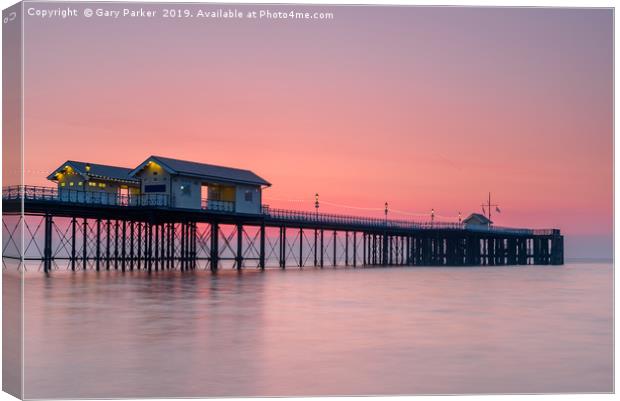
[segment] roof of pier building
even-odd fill
[[[140,181],[130,176],[132,169],[128,168],[92,163],[78,161],[68,160],[50,174],[46,179],[53,181],[57,181],[62,174],[79,174],[86,180],[97,179],[111,181],[116,181],[131,184],[139,184]]]
[[[247,170],[220,166],[157,156],[151,156],[142,163],[130,173],[130,177],[134,177],[150,163],[155,163],[162,167],[165,171],[171,174],[195,177],[201,179],[219,182],[229,182],[233,183],[266,186],[272,186],[269,182],[265,180],[251,171]]]
[[[463,220],[464,225],[465,224],[483,225],[487,225],[492,224],[492,221],[490,220],[485,216],[481,214],[477,213],[473,213]]]

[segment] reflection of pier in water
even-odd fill
[[[263,208],[261,214],[247,214],[206,208],[199,210],[174,208],[159,204],[125,201],[119,197],[113,202],[100,203],[93,199],[76,201],[64,199],[52,188],[10,187],[3,190],[3,257],[37,263],[46,271],[63,267],[66,262],[66,269],[124,270],[143,269],[152,270],[210,268],[213,272],[222,267],[245,268],[324,266],[396,265],[417,266],[451,266],[548,264],[563,265],[563,237],[557,229],[540,230],[494,227],[476,228],[454,223],[424,223]],[[24,249],[20,252],[22,232]]]

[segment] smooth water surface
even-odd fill
[[[207,271],[154,273],[134,272],[55,272],[49,277],[37,272],[25,274],[25,398],[79,397],[232,396],[478,393],[612,392],[612,264],[581,263],[555,267],[403,268],[300,269],[234,272],[225,270],[214,276]]]

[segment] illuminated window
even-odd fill
[[[97,183],[93,182],[89,182],[88,185],[93,187],[97,186]]]
[[[79,181],[81,182],[78,182],[79,187],[80,186],[83,186],[83,182]]]
[[[100,183],[97,185],[101,188],[105,188],[106,186],[106,184],[104,183]]]
[[[63,182],[59,184],[61,185],[59,186],[63,187],[67,184],[64,182]]]
[[[69,184],[70,186],[74,186],[74,182],[70,182]]]

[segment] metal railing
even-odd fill
[[[34,186],[11,186],[3,188],[3,200],[17,199],[50,201],[55,202],[113,206],[132,206],[136,207],[145,206],[158,206],[167,207],[169,203],[169,198],[167,194],[151,194],[121,195],[116,193],[101,191],[94,191],[57,188]]]
[[[310,223],[340,225],[352,225],[370,228],[384,228],[414,230],[432,229],[473,231],[482,233],[487,232],[526,235],[559,235],[560,231],[556,229],[530,229],[493,226],[479,226],[445,222],[424,222],[367,217],[302,211],[271,208],[267,205],[263,205],[260,212],[264,217],[281,222]],[[148,206],[169,207],[169,196],[165,194],[153,194],[121,195],[114,193],[66,189],[57,190],[57,188],[36,186],[10,186],[3,188],[3,200],[9,200],[20,199],[49,201],[54,202],[133,207],[143,207]],[[201,199],[201,209],[210,212],[236,213],[235,202]]]
[[[204,210],[215,211],[235,213],[235,203],[230,201],[223,201],[208,199],[201,199],[201,208]]]

